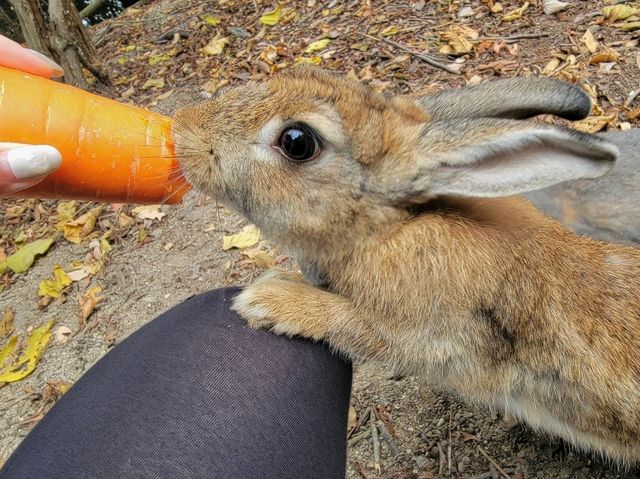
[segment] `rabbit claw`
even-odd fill
[[[279,269],[273,269],[264,274],[234,298],[232,309],[245,319],[253,329],[269,329],[277,335],[314,337],[318,332],[305,331],[303,324],[307,321],[299,314],[291,314],[292,307],[301,300],[297,293],[300,287],[309,288],[301,274]]]

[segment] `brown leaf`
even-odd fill
[[[586,46],[589,52],[593,54],[598,50],[598,43],[593,36],[593,35],[590,30],[587,29],[581,39],[582,43]]]
[[[507,21],[512,21],[521,18],[530,5],[529,2],[525,2],[521,7],[511,11],[507,13],[502,16],[502,20],[506,22]]]
[[[576,122],[572,123],[572,128],[576,129],[576,130],[588,133],[595,133],[604,129],[605,127],[614,125],[617,117],[614,113],[610,115],[590,116],[583,120]]]
[[[619,58],[619,53],[612,49],[607,48],[607,49],[592,56],[589,61],[589,64],[595,64],[607,62],[617,62]]]
[[[14,330],[14,314],[13,309],[10,307],[5,310],[2,321],[0,319],[0,339],[4,339],[10,336]]]
[[[85,325],[88,319],[94,311],[97,305],[102,302],[102,298],[97,295],[101,292],[102,288],[98,286],[94,286],[88,290],[84,297],[79,298],[80,310],[80,316],[81,324]]]

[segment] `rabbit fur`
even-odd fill
[[[221,91],[211,100],[178,112],[174,132],[177,154],[188,180],[246,216],[270,238],[297,255],[304,274],[272,269],[234,298],[234,309],[256,328],[323,341],[354,361],[380,361],[403,373],[424,376],[431,384],[454,391],[468,400],[500,408],[538,429],[560,436],[579,448],[595,451],[615,460],[632,463],[640,457],[640,251],[636,248],[599,242],[575,235],[517,195],[571,180],[602,177],[613,167],[618,149],[602,138],[525,119],[544,112],[575,120],[589,114],[590,99],[574,86],[547,77],[504,80],[423,97],[384,96],[355,81],[307,66],[278,74],[266,83],[250,83]],[[294,120],[309,125],[323,139],[323,151],[316,159],[295,164],[273,148],[283,129]]]

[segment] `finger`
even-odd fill
[[[44,179],[46,175],[56,170],[61,165],[61,156],[58,150],[51,146],[47,145],[24,145],[14,148],[2,150],[6,144],[0,143],[0,179],[0,193],[10,193],[29,187],[38,183]]]
[[[63,76],[64,72],[59,65],[49,58],[38,52],[23,47],[19,44],[1,35],[0,36],[0,65],[19,70],[36,75],[46,77],[58,77]]]

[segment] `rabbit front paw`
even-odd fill
[[[306,309],[304,299],[305,295],[313,294],[314,288],[305,283],[301,274],[278,269],[273,269],[264,274],[253,284],[247,287],[235,298],[231,309],[235,311],[246,320],[253,329],[269,329],[276,334],[290,336],[301,336],[317,340],[321,339],[325,336],[316,323],[315,327]]]

